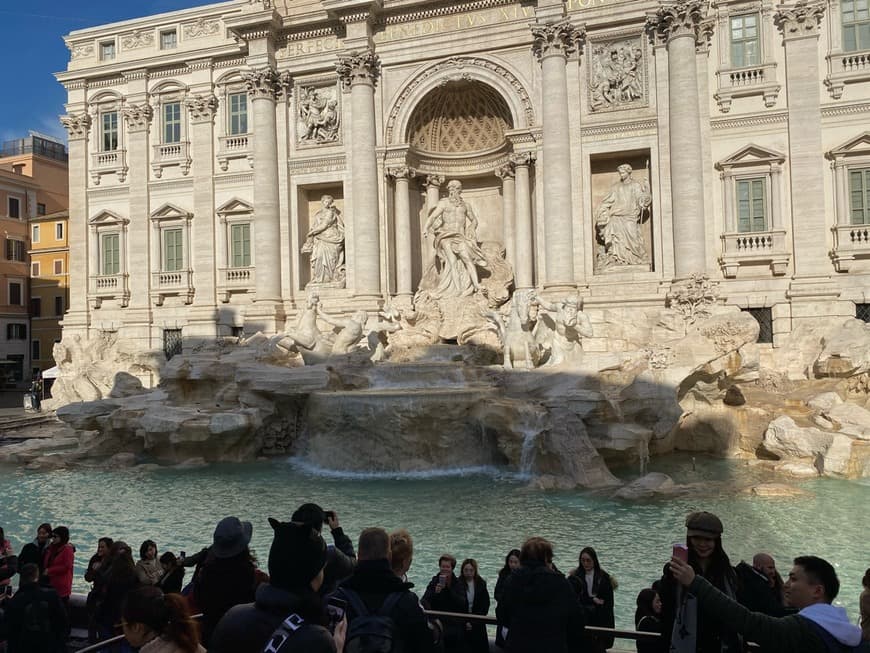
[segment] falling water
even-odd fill
[[[646,476],[648,465],[650,461],[649,444],[649,439],[641,437],[638,443],[639,463],[640,469],[639,469],[641,477]]]
[[[536,440],[540,431],[537,427],[523,427],[524,437],[521,451],[520,468],[520,474],[523,476],[531,476],[534,461]]]

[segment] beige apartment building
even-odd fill
[[[70,307],[64,331],[85,336],[111,330],[146,349],[255,329],[279,330],[292,321],[312,290],[330,312],[409,304],[435,252],[426,232],[427,216],[455,178],[477,217],[475,240],[501,246],[518,288],[535,288],[544,295],[578,291],[594,324],[617,315],[629,322],[642,307],[664,305],[673,281],[704,274],[718,283],[724,301],[752,312],[762,325],[761,340],[775,342],[803,322],[831,316],[868,316],[870,303],[870,18],[865,0],[815,0],[778,4],[769,0],[569,0],[436,2],[417,0],[237,0],[75,31],[65,38],[71,54],[67,70],[56,75],[69,93],[63,122],[70,136]]]

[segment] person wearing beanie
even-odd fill
[[[659,589],[662,606],[662,636],[670,645],[673,653],[736,653],[742,650],[742,644],[736,632],[725,624],[717,621],[710,615],[699,611],[697,597],[679,585],[672,575],[670,567],[666,564]],[[721,520],[710,512],[701,511],[689,514],[686,520],[686,546],[688,550],[688,564],[694,569],[696,574],[704,578],[714,587],[731,599],[736,601],[737,589],[737,577],[723,548],[721,537],[724,529]]]
[[[334,636],[321,625],[324,611],[322,601],[318,592],[322,585],[327,557],[327,547],[319,533],[308,524],[293,522],[280,522],[270,518],[269,522],[274,532],[268,563],[270,581],[258,586],[254,602],[235,606],[226,613],[213,632],[209,653],[261,653],[283,622],[292,615],[298,616],[303,624],[290,634],[286,642],[280,649],[281,653],[339,653],[343,650],[346,621],[339,623]],[[294,617],[295,624],[301,622]]]
[[[344,532],[339,523],[338,514],[334,511],[325,511],[318,505],[314,503],[301,504],[290,518],[292,522],[307,524],[319,534],[321,534],[323,525],[327,524],[330,529],[334,544],[327,547],[327,559],[324,582],[319,592],[321,596],[327,596],[335,590],[339,583],[352,574],[356,563],[356,557],[351,540]]]

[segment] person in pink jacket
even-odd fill
[[[69,542],[69,529],[64,526],[58,526],[52,530],[50,544],[44,555],[44,576],[48,578],[48,583],[53,587],[64,604],[68,603],[72,587],[73,572],[75,549]]]

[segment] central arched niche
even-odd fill
[[[505,143],[505,133],[514,128],[510,108],[498,91],[483,82],[471,80],[449,81],[427,93],[415,109],[408,126],[407,141],[415,150],[428,153],[452,155],[461,154],[473,154],[498,148]]]

